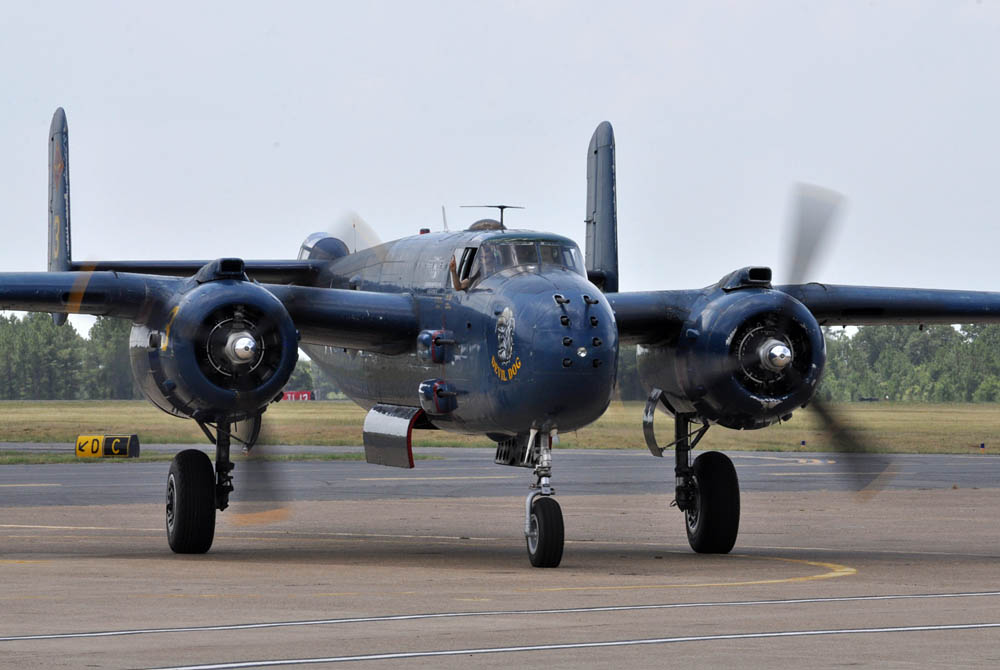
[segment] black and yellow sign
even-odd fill
[[[138,458],[140,451],[138,436],[134,434],[130,435],[82,435],[77,437],[75,453],[78,458]]]

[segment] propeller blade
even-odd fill
[[[808,184],[797,184],[793,197],[793,214],[790,221],[792,245],[790,250],[789,283],[796,284],[804,282],[823,250],[822,243],[830,234],[834,226],[846,200],[841,194],[825,188]]]
[[[329,230],[330,235],[344,242],[352,253],[381,244],[382,240],[375,230],[355,212],[347,211],[338,217]]]
[[[824,241],[828,240],[846,203],[846,198],[835,191],[811,184],[797,184],[793,196],[793,214],[790,220],[792,245],[790,249],[789,269],[789,283],[798,284],[807,281],[817,261],[824,251]],[[874,446],[864,440],[857,431],[850,428],[839,419],[834,411],[817,394],[808,404],[819,417],[824,431],[829,435],[835,450],[841,457],[862,495],[872,495],[886,485],[896,472],[892,459],[883,454],[877,454]],[[797,375],[797,371],[791,365],[788,374]],[[787,324],[782,323],[781,330],[787,329]]]
[[[234,428],[234,436],[239,438],[252,437],[245,459],[237,463],[235,483],[233,521],[238,525],[263,525],[283,521],[290,516],[289,501],[289,488],[276,463],[272,460],[276,455],[268,446],[254,443],[259,438],[260,428],[257,429],[257,435],[243,434],[245,429],[252,433],[253,427],[242,422]],[[234,447],[240,446],[234,439]]]
[[[837,453],[848,468],[847,474],[853,479],[860,495],[864,498],[868,498],[884,488],[895,475],[898,470],[890,456],[877,453],[873,445],[865,441],[858,432],[845,425],[824,401],[817,397],[810,402],[809,407],[820,417],[824,431],[828,433]]]
[[[88,263],[77,274],[72,288],[69,294],[67,302],[68,313],[79,313],[80,307],[82,303],[96,264]],[[67,315],[62,315],[61,319],[56,318],[57,315],[53,315],[57,325],[65,321]]]

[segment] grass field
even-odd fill
[[[981,443],[986,443],[985,453],[1000,453],[1000,404],[956,404],[936,405],[892,403],[858,403],[833,406],[835,411],[867,443],[882,451],[906,453],[979,453]],[[143,401],[85,402],[39,401],[32,402],[0,401],[0,442],[42,442],[74,444],[78,434],[138,433],[141,443],[206,443],[204,436],[193,421],[174,418]],[[317,445],[360,445],[364,410],[348,402],[285,402],[272,405],[266,413],[262,443]],[[739,432],[716,427],[711,429],[699,447],[728,450],[822,451],[831,449],[831,441],[820,429],[816,416],[808,410],[800,410],[788,423],[756,431]],[[643,404],[615,402],[600,420],[583,430],[561,434],[560,448],[612,448],[645,449],[641,425]],[[438,431],[416,431],[414,446],[494,446],[486,437],[470,437]],[[662,414],[656,421],[661,444],[667,442],[673,431],[670,417]]]

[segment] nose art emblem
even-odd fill
[[[506,306],[498,318],[496,329],[498,346],[497,351],[497,358],[498,362],[505,364],[509,363],[513,354],[515,322],[514,316],[512,310]]]
[[[496,331],[497,341],[497,351],[490,361],[494,374],[503,382],[511,381],[517,374],[521,366],[520,358],[514,356],[514,343],[515,321],[513,311],[506,306],[497,319]]]

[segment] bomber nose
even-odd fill
[[[609,336],[609,332],[613,332],[612,315],[606,304],[601,310],[601,299],[586,293],[580,293],[577,297],[578,306],[573,307],[574,299],[563,293],[555,293],[553,297],[559,324],[562,329],[561,343],[563,347],[562,367],[567,368],[578,366],[603,367],[616,352],[611,347],[614,343],[614,338]]]
[[[605,298],[592,288],[576,287],[553,292],[549,300],[541,301],[533,317],[532,365],[538,382],[532,394],[532,403],[538,416],[535,420],[552,419],[562,431],[573,430],[594,421],[603,413],[611,399],[615,380],[617,352],[617,334],[611,309]]]

